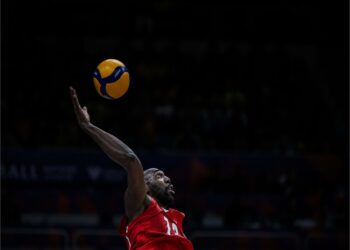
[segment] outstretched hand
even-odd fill
[[[88,112],[87,107],[85,106],[82,108],[80,105],[78,97],[74,88],[70,86],[69,88],[70,90],[70,94],[72,101],[75,113],[80,127],[82,128],[86,128],[90,123],[90,116]]]

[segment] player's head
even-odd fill
[[[148,192],[147,193],[154,198],[160,203],[160,205],[166,208],[173,204],[174,200],[175,191],[170,179],[170,178],[165,175],[164,172],[156,168],[151,168],[144,171],[144,176],[145,182],[148,188]]]

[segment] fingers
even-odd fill
[[[80,105],[76,92],[74,88],[70,86],[69,89],[70,89],[70,93],[73,104],[74,110],[75,113],[79,123],[82,124],[86,122],[89,122],[90,120],[87,107],[85,106],[82,108]]]
[[[76,94],[76,93],[75,89],[71,86],[69,88],[70,90],[70,94],[72,98],[74,94],[75,96]]]
[[[81,109],[80,103],[79,102],[75,89],[71,86],[68,88],[70,89],[70,93],[73,104],[75,108]]]

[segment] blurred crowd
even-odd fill
[[[88,106],[93,122],[102,128],[119,136],[135,149],[142,150],[265,152],[281,154],[347,153],[348,126],[346,97],[347,81],[346,67],[338,67],[344,60],[346,47],[335,30],[324,29],[324,20],[320,18],[326,10],[323,6],[301,5],[292,9],[285,3],[267,5],[241,4],[194,5],[189,3],[180,6],[171,1],[161,1],[156,4],[142,4],[135,6],[122,2],[119,7],[127,10],[118,14],[113,22],[107,18],[114,8],[107,8],[107,13],[98,11],[106,8],[105,4],[91,6],[86,2],[84,12],[77,12],[78,5],[73,4],[65,10],[65,2],[53,4],[57,10],[64,9],[67,13],[66,19],[44,13],[30,18],[23,26],[39,23],[42,14],[52,26],[54,33],[34,24],[31,30],[20,29],[15,33],[10,33],[4,42],[14,54],[5,51],[4,58],[8,63],[4,65],[3,112],[3,141],[5,146],[34,148],[51,147],[95,147],[78,129],[68,95],[68,86],[73,85],[77,89],[82,104]],[[97,64],[107,58],[117,58],[127,65],[131,78],[130,90],[120,100],[108,101],[98,96],[92,83],[92,73]],[[15,60],[18,56],[23,61],[22,73],[27,76],[25,83],[12,81],[18,70]],[[86,14],[93,11],[95,18],[85,19]],[[10,22],[7,31],[17,27],[15,22]],[[41,7],[42,3],[30,3]]]

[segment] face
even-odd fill
[[[160,205],[166,208],[173,204],[174,200],[175,193],[174,188],[169,177],[166,176],[163,171],[157,169],[153,169],[153,171],[149,171],[151,172],[145,174],[145,180],[147,185],[149,189],[148,193],[160,203]]]

